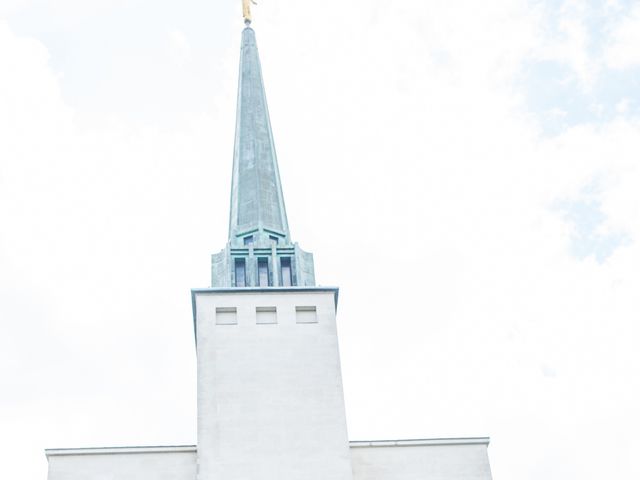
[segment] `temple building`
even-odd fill
[[[336,323],[338,288],[316,286],[313,255],[301,249],[290,235],[254,29],[247,25],[242,36],[228,242],[221,252],[212,256],[212,287],[192,290],[193,318],[197,356],[197,446],[46,449],[50,480],[466,480],[491,480],[487,438],[459,438],[414,440],[348,441]]]

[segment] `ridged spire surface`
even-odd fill
[[[243,30],[240,63],[229,229],[228,245],[220,253],[212,255],[212,286],[224,288],[277,287],[307,287],[315,285],[315,279],[313,255],[301,249],[290,237],[276,155],[254,29],[248,27]]]
[[[246,233],[255,231],[257,240],[268,238],[268,234],[278,234],[282,243],[289,243],[289,232],[273,137],[254,30],[248,27],[243,30],[241,53],[238,92],[235,143],[230,215],[229,241],[233,244],[239,244]]]

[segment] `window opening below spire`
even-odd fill
[[[267,258],[258,258],[258,285],[261,287],[267,287],[272,285],[272,282],[270,280],[269,267],[269,263]]]
[[[235,261],[235,287],[246,287],[246,266],[245,259],[237,258]]]
[[[291,258],[287,257],[283,257],[281,260],[281,282],[282,286],[287,287],[292,286],[292,277],[291,262]]]

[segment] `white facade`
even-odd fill
[[[194,291],[198,368],[198,480],[262,480],[278,479],[283,480],[352,480],[336,326],[336,309],[337,289],[309,288],[278,289],[272,288],[264,290],[240,289]]]
[[[491,475],[487,449],[489,438],[477,438],[475,439],[448,439],[380,442],[351,442],[351,452],[354,480],[491,480]]]
[[[54,449],[46,451],[48,463],[48,480],[55,480],[194,480],[196,476],[196,458],[195,447],[134,447],[132,448],[63,449]]]

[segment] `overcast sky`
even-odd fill
[[[640,1],[411,0],[323,1],[264,0],[253,10],[292,236],[305,249],[315,253],[317,282],[341,287],[338,320],[350,439],[356,440],[490,435],[490,463],[496,480],[634,479],[640,477],[640,352]],[[242,25],[240,0],[0,0],[0,478],[46,479],[44,448],[196,443],[196,365],[189,289],[210,285],[210,254],[224,248],[227,234],[239,48]]]

